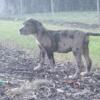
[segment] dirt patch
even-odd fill
[[[54,70],[53,72],[48,65],[49,64],[45,64],[45,66],[36,71],[34,69],[38,64],[39,63],[39,59],[34,57],[35,56],[31,56],[31,54],[28,54],[24,51],[20,49],[13,48],[13,49],[0,46],[0,80],[2,80],[5,82],[3,84],[2,81],[1,81],[0,88],[0,100],[100,100],[100,70],[93,71],[87,75],[83,77],[80,78],[82,79],[74,80],[67,80],[67,77],[75,72],[76,65],[73,65],[75,64],[69,62],[65,63],[56,63],[56,67],[55,65]]]

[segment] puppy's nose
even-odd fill
[[[22,32],[22,28],[18,31]]]

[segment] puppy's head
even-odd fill
[[[39,32],[42,28],[42,24],[38,21],[33,19],[29,19],[27,20],[23,23],[23,27],[20,29],[20,34],[25,35],[33,35],[38,33],[38,30]]]

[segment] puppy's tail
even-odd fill
[[[85,33],[89,36],[100,36],[100,33],[89,32]]]

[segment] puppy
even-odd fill
[[[100,36],[100,34],[99,33],[95,33],[85,32],[77,30],[60,30],[56,31],[52,30],[48,30],[44,27],[42,23],[38,21],[33,19],[28,19],[30,20],[26,20],[23,24],[24,25],[20,30],[20,34],[25,35],[34,35],[35,39],[36,38],[38,45],[40,49],[40,63],[42,67],[44,63],[45,54],[46,56],[46,53],[48,57],[51,65],[53,67],[55,63],[54,56],[54,52],[64,53],[68,53],[68,52],[72,51],[72,52],[75,57],[77,64],[78,67],[76,72],[74,76],[73,74],[73,79],[74,77],[78,77],[82,71],[82,69],[84,66],[82,59],[82,56],[84,56],[86,62],[87,68],[86,72],[90,72],[92,63],[91,59],[89,55],[89,46],[88,48],[89,40],[89,35],[98,36]]]

